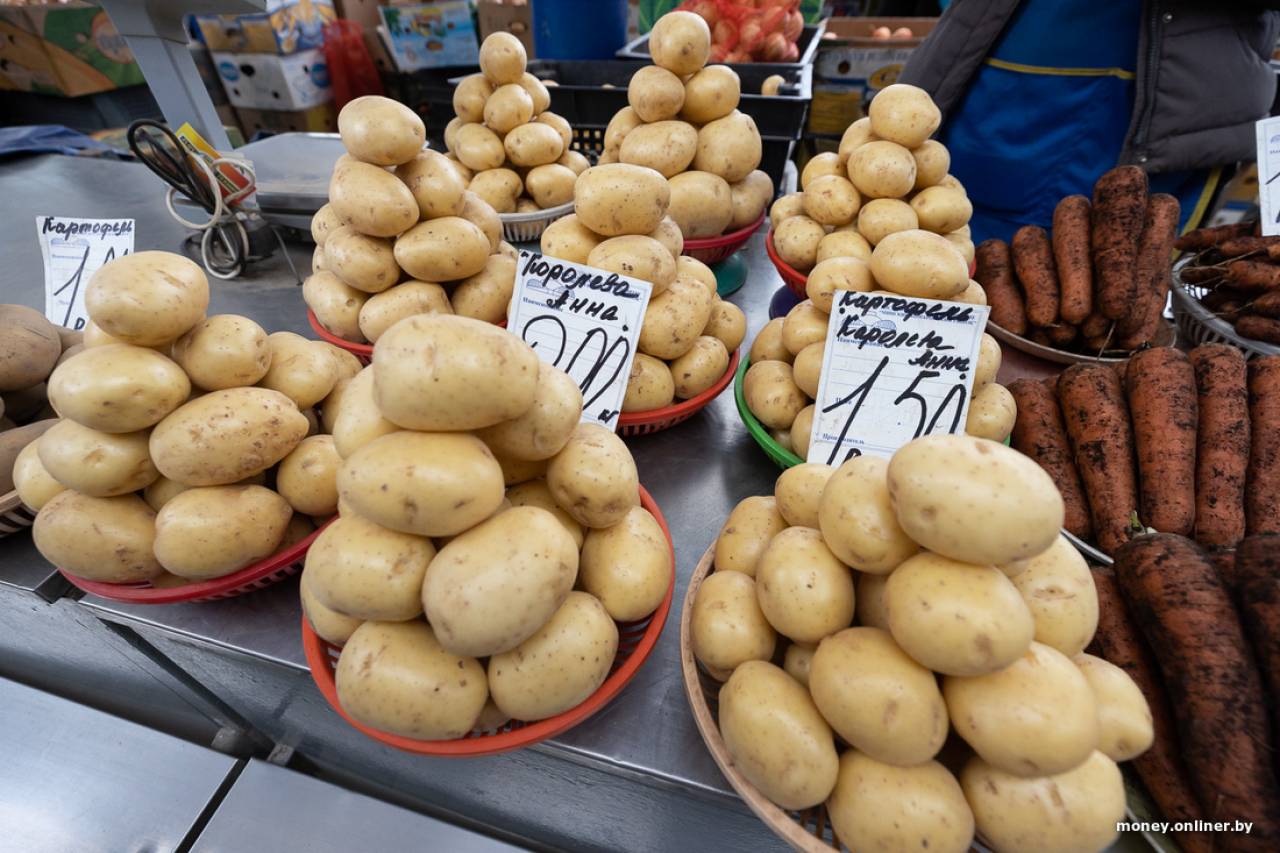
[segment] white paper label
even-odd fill
[[[1280,236],[1280,116],[1260,120],[1256,122],[1256,146],[1259,187],[1260,219],[1261,233],[1265,236]]]
[[[108,261],[133,251],[134,241],[134,219],[88,219],[68,217],[37,216],[36,227],[44,264],[45,298],[45,316],[51,323],[75,330],[83,330],[88,318],[84,305],[85,290],[93,274]]]
[[[989,307],[887,294],[840,291],[837,296],[828,328],[814,421],[807,461],[835,465],[865,453],[888,458],[905,443],[928,433],[963,433],[983,331],[989,314]]]
[[[542,360],[565,371],[578,385],[583,395],[583,419],[615,429],[627,387],[642,322],[651,294],[651,283],[524,250],[519,255],[516,284],[508,314],[508,329],[530,344]]]

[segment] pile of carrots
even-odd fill
[[[1170,284],[1171,257],[1180,213],[1178,199],[1166,194],[1149,195],[1146,173],[1136,166],[1120,166],[1104,174],[1095,184],[1092,200],[1080,194],[1062,199],[1055,208],[1051,234],[1037,225],[1025,225],[1016,232],[1010,244],[995,239],[982,242],[975,250],[976,280],[984,287],[991,310],[990,321],[1008,332],[1057,349],[1092,354],[1135,350],[1156,340]]]
[[[1166,821],[1252,822],[1250,833],[1179,833],[1178,840],[1186,853],[1280,850],[1280,647],[1280,535],[1266,534],[1247,537],[1235,551],[1212,556],[1186,537],[1159,533],[1134,538],[1118,550],[1113,570],[1094,569],[1099,608],[1098,628],[1092,650],[1126,671],[1143,692],[1151,712],[1155,737],[1152,747],[1132,762]]]
[[[1021,379],[1008,385],[1018,407],[1011,446],[1036,460],[1054,479],[1066,504],[1065,528],[1113,556],[1133,537],[1151,530],[1194,538],[1199,544],[1214,549],[1233,548],[1248,534],[1280,534],[1280,356],[1259,357],[1247,363],[1240,349],[1209,343],[1186,353],[1171,347],[1151,347],[1116,365],[1077,363],[1048,381]]]
[[[1254,224],[1240,223],[1191,231],[1177,240],[1174,246],[1183,251],[1197,253],[1193,261],[1182,270],[1183,281],[1208,289],[1201,304],[1230,324],[1241,337],[1280,345],[1280,237],[1256,237]]]

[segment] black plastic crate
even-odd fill
[[[791,63],[758,63],[730,64],[741,74],[741,69],[755,67],[770,69],[767,73],[781,73],[780,68],[798,69],[804,66],[811,66],[827,22],[825,18],[814,25],[806,25],[796,43],[799,53],[798,61]],[[621,59],[637,59],[652,62],[648,46],[649,36],[645,34],[630,42],[616,52],[616,56]]]

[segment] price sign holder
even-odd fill
[[[519,254],[516,283],[508,313],[508,329],[526,341],[544,361],[565,371],[578,385],[583,395],[583,419],[616,429],[643,319],[651,294],[651,283],[524,250]]]
[[[105,263],[133,251],[135,228],[134,219],[89,219],[69,217],[37,216],[36,227],[44,264],[45,282],[45,316],[53,324],[77,330],[83,329],[89,319],[83,303],[85,290],[93,274]]]
[[[1261,233],[1265,236],[1280,236],[1280,116],[1258,120],[1255,125],[1256,139],[1256,153],[1259,188],[1260,219]]]
[[[963,432],[983,333],[989,313],[989,307],[888,294],[839,291],[831,313],[807,461],[835,465],[865,453],[888,458],[910,440],[925,434]]]

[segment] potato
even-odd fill
[[[926,140],[912,150],[912,156],[916,163],[916,181],[913,189],[918,191],[938,184],[947,174],[950,167],[950,155],[945,145],[935,140]]]
[[[675,359],[689,351],[706,326],[711,314],[712,297],[703,284],[689,277],[678,275],[671,285],[659,295],[652,297],[646,309],[638,343],[638,351],[663,359]]]
[[[993,566],[968,564],[924,551],[904,561],[890,575],[885,590],[890,630],[896,642],[918,662],[932,670],[949,675],[980,676],[1009,666],[1025,653],[1033,638],[1034,624],[1030,612],[1007,577]]]
[[[773,537],[786,528],[787,523],[778,510],[776,498],[766,496],[753,496],[744,499],[737,504],[722,527],[715,544],[714,566],[716,571],[737,571],[754,578],[757,561]]]
[[[56,495],[64,491],[65,487],[49,474],[38,456],[39,437],[18,451],[12,470],[13,486],[23,504],[32,510],[38,511]]]
[[[412,192],[399,177],[381,167],[358,162],[353,162],[341,168],[336,168],[329,184],[329,203],[342,221],[359,233],[374,237],[395,237],[412,227],[419,219],[420,210]],[[326,239],[326,261],[328,258],[328,239]]]
[[[711,35],[709,26],[703,18],[691,12],[677,11],[662,15],[653,25],[649,37],[649,50],[654,62],[659,66],[677,75],[695,74],[706,64],[710,51]]]
[[[590,266],[652,283],[652,296],[656,297],[666,291],[676,278],[677,269],[675,259],[666,247],[653,238],[640,235],[628,235],[606,239],[590,251],[586,264]]]
[[[696,593],[693,604],[690,639],[694,656],[720,680],[726,680],[716,674],[731,672],[744,662],[752,660],[767,661],[773,656],[777,636],[760,608],[755,581],[749,575],[736,571],[718,571],[704,578]]]
[[[570,592],[567,598],[546,623],[515,649],[491,657],[488,668],[489,686],[494,702],[503,713],[514,719],[532,721],[555,716],[579,705],[597,690],[609,674],[618,646],[618,629],[597,599],[584,592]]]
[[[581,224],[602,236],[621,236],[625,234],[648,234],[656,228],[666,214],[671,194],[667,182],[660,173],[645,167],[616,163],[590,168],[578,176],[575,186],[575,211]]]
[[[814,310],[829,315],[832,310],[837,292],[842,291],[868,292],[876,289],[876,283],[866,262],[854,257],[832,257],[818,262],[809,273],[806,283],[806,293]],[[825,322],[823,337],[825,341]]]
[[[355,98],[344,105],[338,116],[338,130],[347,153],[361,161],[379,166],[392,166],[409,161],[424,147],[425,127],[423,121],[413,110],[401,103],[386,97],[371,95]]]
[[[682,254],[684,238],[680,226],[667,214],[662,218],[657,227],[647,235],[656,240],[664,246],[678,263],[685,258]],[[693,257],[687,260],[694,261]]]
[[[814,262],[818,263],[831,258],[842,257],[855,258],[869,263],[872,252],[872,248],[868,241],[857,230],[850,228],[842,228],[825,235],[819,240]]]
[[[638,117],[646,124],[675,118],[682,108],[685,95],[684,86],[679,77],[669,71],[658,66],[644,66],[633,74],[627,89],[628,103]]]
[[[543,254],[549,257],[560,258],[585,265],[591,252],[603,239],[582,223],[575,214],[570,214],[550,223],[543,232],[540,241],[540,247]]]
[[[330,204],[324,203],[313,216],[310,227],[310,232],[317,247],[323,247],[328,234],[334,229],[343,225],[344,223]]]
[[[457,128],[455,135],[455,151],[460,162],[470,170],[477,172],[501,167],[507,155],[502,140],[493,130],[479,123],[466,123]]]
[[[919,191],[912,199],[910,205],[917,215],[920,228],[940,234],[952,232],[967,224],[972,214],[972,205],[966,196],[959,191],[943,187],[934,186]]]
[[[259,381],[259,386],[281,392],[291,399],[299,409],[310,408],[327,396],[337,379],[336,363],[325,344],[307,339],[290,332],[277,332],[268,336],[268,345],[271,351],[271,362],[268,371]]]
[[[971,279],[966,290],[951,299],[954,301],[977,305],[988,305],[985,291],[979,283]]]
[[[880,138],[913,149],[923,144],[938,128],[941,122],[941,113],[926,90],[907,84],[895,83],[880,90],[873,99],[868,109],[871,132]]]
[[[576,175],[580,174],[590,167],[590,162],[583,154],[578,151],[566,149],[557,163],[567,167]]]
[[[745,337],[746,329],[746,320],[744,312],[732,303],[717,299],[713,301],[711,315],[703,332],[718,339],[730,354],[737,350]]]
[[[457,215],[462,211],[463,196],[468,183],[449,160],[443,154],[425,149],[397,168],[395,173],[409,189],[416,201],[423,219]]]
[[[808,404],[809,400],[795,383],[791,365],[778,361],[762,361],[751,364],[744,378],[744,396],[750,410],[763,424],[773,429],[785,429],[791,426],[800,410]]]
[[[179,494],[191,488],[185,485],[161,476],[147,486],[143,493],[144,499],[151,508],[157,512],[167,503]],[[251,483],[247,481],[241,481],[247,485],[261,485],[265,483],[265,477],[258,475],[263,478],[261,483]]]
[[[346,385],[336,406],[332,429],[336,450],[344,460],[362,446],[379,437],[399,430],[396,425],[383,418],[377,406],[374,394],[374,375],[372,367],[366,367]]]
[[[786,470],[776,481],[774,490],[778,510],[789,526],[818,529],[819,521],[819,504],[824,487],[834,471],[830,466],[816,463],[802,463]]]
[[[741,83],[738,74],[726,65],[711,65],[696,71],[684,84],[685,98],[679,117],[693,124],[702,125],[728,115],[739,106],[741,91]]]
[[[829,322],[829,314],[820,310],[811,300],[804,300],[793,307],[785,317],[782,330],[783,344],[794,356],[810,344],[821,341],[825,341]]]
[[[993,382],[1002,364],[1002,351],[997,340],[988,333],[984,332],[981,339],[978,361],[974,373],[974,387],[979,388],[988,383]]]
[[[755,577],[761,609],[776,631],[794,641],[813,643],[851,624],[855,607],[853,574],[827,548],[818,529],[791,526],[774,536],[755,565]]]
[[[916,179],[915,162],[909,150],[893,142],[882,140],[877,140],[864,144],[852,152],[847,164],[848,175],[853,184],[864,197],[875,198],[899,198],[911,192]]]
[[[0,390],[5,392],[22,390],[44,381],[53,370],[62,352],[62,345],[56,328],[34,309],[19,305],[0,305]],[[144,290],[138,295],[146,299],[150,294]]]
[[[548,123],[529,121],[513,128],[508,132],[504,140],[504,146],[509,160],[517,166],[530,167],[553,163],[562,155],[565,147],[563,139],[558,131]]]
[[[454,656],[443,649],[430,625],[420,622],[370,622],[358,626],[343,648],[336,668],[335,679],[338,699],[344,711],[359,723],[396,735],[427,740],[461,738],[469,732],[484,707],[488,694],[483,666],[473,658]]]
[[[392,240],[364,235],[347,226],[343,226],[330,233],[326,243],[326,270],[336,276],[349,286],[367,293],[378,293],[397,283],[401,277],[394,253]]]
[[[820,380],[820,375],[825,352],[825,341],[815,341],[802,349],[795,357],[793,364],[793,378],[798,387],[811,399],[817,399]]]
[[[869,117],[864,117],[855,121],[847,127],[838,146],[837,159],[840,166],[846,166],[853,152],[867,142],[874,141],[877,137],[871,132],[870,121]]]
[[[401,621],[414,619],[423,613],[422,586],[428,565],[437,553],[429,539],[388,529],[359,516],[345,516],[334,521],[314,540],[307,553],[305,575],[316,600],[327,609],[339,615],[360,620]]]
[[[276,489],[296,512],[308,515],[324,517],[332,515],[337,511],[337,494],[336,475],[342,461],[335,448],[332,435],[315,435],[305,439],[287,456],[282,460],[276,473]],[[371,616],[363,618],[384,618]]]
[[[777,228],[779,224],[789,217],[803,214],[803,193],[795,192],[781,196],[773,202],[769,210],[769,215],[773,228]]]
[[[786,81],[782,75],[774,74],[765,78],[761,85],[761,94],[767,96],[774,96],[778,95],[780,88]]]
[[[877,282],[885,289],[900,295],[939,299],[949,299],[963,292],[969,285],[968,269],[963,259],[943,237],[923,230],[907,230],[886,235],[876,246],[870,261],[871,271]]]
[[[690,349],[672,361],[670,367],[674,382],[676,397],[683,400],[691,399],[709,390],[726,372],[729,362],[729,354],[723,343],[715,337],[703,335],[695,339]]]
[[[479,63],[484,76],[495,86],[517,82],[521,80],[527,66],[527,54],[523,45],[519,39],[509,33],[498,31],[486,37],[481,45],[479,56]]]
[[[681,255],[676,258],[677,277],[681,277],[695,279],[705,287],[714,300],[718,295],[716,277],[714,272],[704,263],[690,256]]]
[[[816,650],[816,645],[812,644],[798,643],[789,643],[784,656],[784,670],[793,678],[800,683],[808,687],[809,674],[813,656]]]
[[[540,362],[536,393],[533,405],[523,415],[482,429],[476,433],[494,452],[516,459],[533,461],[551,458],[563,448],[576,428],[582,414],[582,395],[576,383],[563,371],[544,362]]]
[[[302,610],[313,631],[324,640],[335,645],[344,645],[358,627],[362,624],[361,620],[345,616],[327,608],[316,599],[312,587],[311,575],[304,572],[299,583],[299,590]]]
[[[523,191],[523,184],[519,175],[513,170],[506,168],[498,168],[477,172],[468,185],[468,191],[476,195],[499,213],[516,213],[516,201]]]
[[[749,358],[752,365],[765,361],[781,361],[789,364],[793,361],[794,357],[782,343],[782,330],[786,318],[778,317],[769,320],[756,336],[749,350]]]
[[[852,222],[861,202],[858,192],[848,180],[838,175],[832,174],[815,179],[805,191],[803,204],[805,214],[822,225],[841,226]]]
[[[421,314],[451,314],[453,310],[446,292],[439,284],[417,281],[408,281],[386,291],[369,297],[359,309],[358,322],[361,335],[370,342],[375,342],[394,324],[405,317]]]
[[[533,198],[539,208],[544,209],[566,204],[573,200],[576,177],[575,171],[566,166],[554,163],[535,167],[525,177],[525,188]]]
[[[730,183],[741,181],[759,166],[762,155],[762,141],[754,120],[747,114],[734,110],[725,116],[704,124],[698,131],[698,144],[693,163],[693,169],[718,175]]]
[[[482,72],[463,77],[458,83],[453,92],[452,103],[455,115],[460,122],[465,123],[482,122],[484,117],[484,107],[487,100],[493,93],[494,87]]]
[[[815,405],[809,404],[796,415],[788,436],[790,444],[787,448],[803,459],[807,458],[812,434]]]
[[[162,475],[188,486],[221,485],[235,483],[269,468],[289,453],[307,435],[308,421],[285,394],[264,388],[232,388],[207,393],[179,407],[156,426],[150,435],[150,455]]]
[[[796,452],[793,442],[790,428],[783,430],[769,430],[770,437],[781,447],[789,452]]]
[[[1016,418],[1016,402],[1010,393],[1004,386],[991,382],[977,388],[972,396],[965,426],[966,434],[1002,443],[1011,434]]]
[[[638,126],[627,134],[619,149],[619,162],[652,168],[668,179],[682,172],[691,164],[697,147],[698,132],[686,122],[669,120]]]
[[[838,760],[831,729],[815,707],[806,690],[778,667],[763,661],[749,661],[736,669],[719,693],[719,726],[725,746],[736,768],[764,795],[784,809],[806,809],[822,803],[834,787],[837,776]]]
[[[691,171],[676,175],[670,181],[670,194],[669,215],[679,226],[685,239],[694,239],[717,236],[723,233],[733,219],[732,191],[728,183],[717,175],[700,171]]]
[[[496,324],[505,319],[515,285],[516,271],[516,261],[504,255],[495,254],[488,257],[484,269],[459,283],[452,292],[452,311],[458,315]]]
[[[123,344],[115,344],[83,350],[58,367],[48,379],[47,390],[49,402],[62,416],[92,429],[110,433],[131,433],[153,426],[187,399],[191,391],[191,384],[183,370],[172,361],[154,350]]]
[[[279,547],[292,514],[289,504],[271,489],[255,485],[229,485],[187,489],[166,502],[156,516],[154,547],[156,558],[172,574],[194,580],[201,580],[221,577],[249,566],[275,553]]]
[[[804,168],[801,172],[800,183],[802,190],[807,192],[810,185],[819,178],[833,175],[844,176],[844,170],[840,168],[838,157],[834,152],[824,152],[815,155],[807,161]]]
[[[1093,752],[1085,762],[1066,772],[1047,777],[1023,778],[1001,771],[976,756],[967,763],[960,775],[960,783],[974,814],[978,833],[998,853],[1033,850],[1044,853],[1071,853],[1109,849],[1117,837],[1117,823],[1126,817],[1125,787],[1121,773],[1116,764],[1100,752]]]
[[[621,144],[630,131],[644,124],[644,122],[632,107],[628,106],[617,111],[607,125],[603,139],[604,151],[616,154],[620,151]]]
[[[447,216],[419,223],[395,241],[394,257],[401,267],[413,277],[421,280],[441,282],[462,279],[478,273],[484,266],[490,253],[489,239],[478,226],[461,217]]]
[[[912,205],[897,199],[879,198],[867,202],[859,212],[857,222],[858,232],[873,246],[879,243],[884,237],[896,232],[916,230],[920,228],[916,212]]]
[[[1116,665],[1093,655],[1078,654],[1072,660],[1089,684],[1098,710],[1099,724],[1099,750],[1113,761],[1128,761],[1142,754],[1152,745],[1154,737],[1152,716],[1147,702],[1141,690],[1127,673]]]
[[[105,264],[91,277],[85,293],[85,307],[93,321],[101,330],[125,343],[146,346],[157,346],[174,340],[203,319],[209,302],[208,278],[198,264],[182,256],[160,251],[143,251],[124,255]],[[43,358],[46,349],[52,350],[50,342],[32,350],[32,358]],[[4,315],[12,317],[14,311],[11,307]]]
[[[1089,682],[1068,657],[1048,646],[1033,642],[1028,650],[1011,664],[990,673],[968,677],[947,677],[942,690],[956,731],[989,765],[1016,776],[1041,777],[1065,772],[1083,763],[1099,745],[1100,732],[1097,706]],[[891,623],[894,618],[894,578],[889,583]]]
[[[68,489],[52,497],[38,512],[32,530],[33,542],[42,556],[55,566],[85,579],[113,583],[134,583],[158,576],[164,570],[152,552],[155,533],[155,514],[142,499],[132,494],[99,499]]]
[[[816,264],[818,243],[827,234],[822,225],[805,215],[796,215],[783,220],[780,225],[776,225],[773,234],[773,241],[776,252],[787,264],[801,272],[808,272]]]
[[[92,497],[111,497],[141,490],[156,479],[159,474],[148,453],[148,435],[146,431],[127,433],[106,433],[82,425],[72,420],[63,419],[46,430],[38,447],[39,461],[49,475],[65,487]]]
[[[884,593],[890,574],[859,573],[856,588],[855,620],[858,625],[878,628],[889,632],[888,612]]]
[[[546,510],[552,514],[574,540],[576,548],[580,550],[585,538],[585,528],[581,525],[567,512],[559,506],[544,479],[533,479],[507,488],[506,497],[512,507],[525,506],[535,506]]]
[[[369,293],[350,286],[335,274],[321,270],[307,277],[303,285],[303,299],[318,321],[328,332],[349,341],[362,342],[366,339],[360,328],[359,317],[365,303],[370,297]]]
[[[961,232],[955,231],[943,235],[946,240],[959,252],[966,263],[972,267],[974,263],[976,254],[976,250],[972,240],[965,236],[958,236]],[[954,301],[963,301],[957,296]]]
[[[918,547],[898,524],[891,501],[887,479],[888,463],[880,457],[862,456],[848,460],[839,467],[826,483],[819,504],[819,526],[829,547],[841,561],[862,572],[873,574],[887,574],[918,552]]]
[[[1096,590],[1092,575],[1084,559],[1065,537],[1059,536],[1046,551],[1002,569],[1013,578],[1013,582],[1029,608],[1035,622],[1035,641],[1051,646],[1069,657],[1079,655],[1092,640],[1097,627],[1099,611]]]
[[[448,152],[447,156],[465,180],[469,180],[470,169],[463,164],[457,157],[457,130],[467,123],[455,115],[446,125],[442,135]]]
[[[755,170],[741,181],[730,185],[733,216],[726,230],[735,231],[752,225],[760,219],[773,196],[773,185],[771,179],[763,172]]]
[[[614,433],[596,423],[579,423],[567,444],[548,464],[546,476],[547,483],[558,504],[580,523],[591,528],[607,527],[622,521],[631,507],[639,505],[639,483],[635,463],[628,448]]]
[[[931,853],[964,853],[970,849],[974,834],[974,819],[958,782],[944,766],[934,761],[910,767],[894,766],[880,762],[854,749],[841,755],[837,781],[828,801],[827,808],[834,832],[844,847],[853,850],[927,850]]]
[[[672,404],[675,392],[674,379],[668,366],[660,359],[641,353],[635,353],[622,408],[622,412],[648,411],[666,407]]]
[[[669,542],[661,527],[651,514],[641,507],[632,507],[622,521],[609,527],[589,530],[581,550],[579,582],[584,590],[598,598],[612,620],[623,622],[639,620],[654,612],[664,599],[671,584],[672,560]]]

